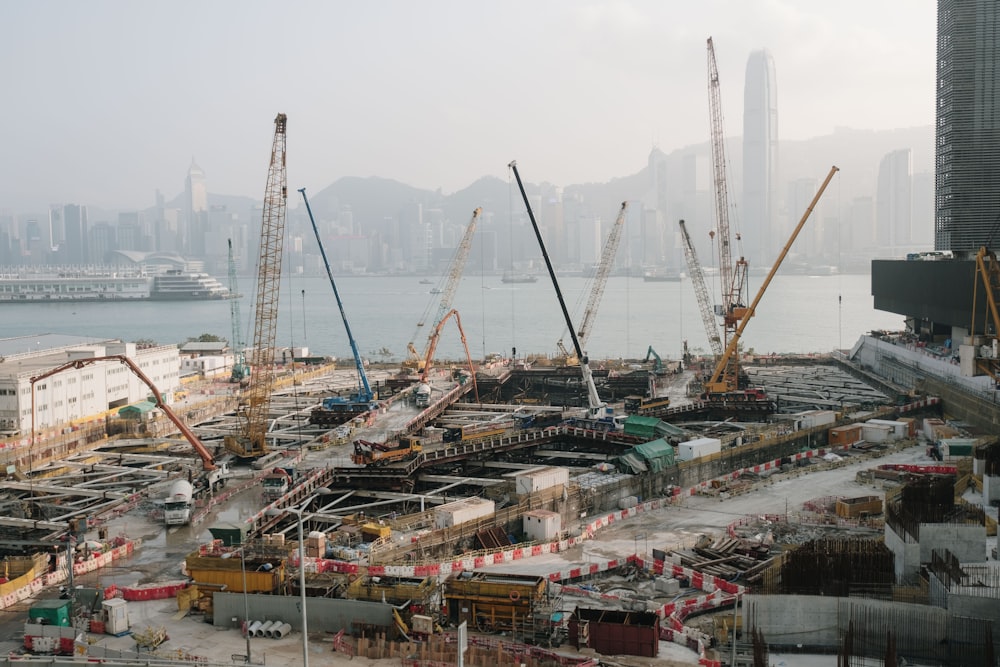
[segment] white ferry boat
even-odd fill
[[[151,274],[140,268],[110,266],[76,268],[32,267],[0,268],[0,303],[127,301],[172,300],[206,300],[227,299],[237,297],[216,279],[204,273],[194,273],[172,269],[162,273]]]
[[[227,299],[237,296],[230,293],[229,288],[221,284],[216,278],[204,273],[190,273],[179,270],[167,270],[165,273],[154,275],[151,296],[152,300],[204,300]]]
[[[55,269],[28,271],[0,271],[0,303],[19,302],[102,301],[149,300],[153,285],[153,277],[140,270],[115,268],[104,269]]]

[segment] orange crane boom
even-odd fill
[[[478,388],[476,384],[475,370],[467,344],[466,336],[462,327],[460,317],[457,310],[452,309],[441,318],[430,338],[428,347],[424,361],[420,381],[425,384],[432,366],[433,356],[437,346],[441,331],[449,318],[454,317],[460,334],[461,340],[467,356],[467,360],[472,377],[473,388],[476,402],[479,402]]]
[[[153,395],[155,404],[174,424],[188,442],[201,458],[204,470],[209,471],[216,469],[214,457],[211,453],[185,423],[164,402],[160,392],[150,379],[131,359],[124,355],[109,355],[75,360],[54,368],[38,376],[31,378],[32,396],[32,411],[34,415],[34,384],[44,379],[69,369],[80,369],[103,361],[117,361],[124,365],[146,385]]]

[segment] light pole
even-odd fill
[[[300,598],[302,634],[303,667],[309,667],[308,629],[307,622],[307,599],[305,581],[305,555],[303,531],[303,513],[306,507],[316,496],[333,494],[329,489],[323,488],[316,491],[316,495],[309,497],[298,507],[273,508],[266,511],[267,516],[279,516],[284,513],[293,514],[296,518],[298,541]]]
[[[242,585],[244,601],[244,631],[246,643],[246,663],[251,665],[251,645],[249,628],[250,624],[246,573],[245,554],[246,544],[244,543],[239,548],[241,565]],[[234,551],[223,554],[222,558],[228,558],[237,553]]]

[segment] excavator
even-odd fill
[[[377,407],[378,403],[369,383],[357,343],[352,333],[336,283],[304,188],[298,189],[302,196],[329,279],[339,308],[355,362],[359,385],[356,394],[349,396],[333,396],[323,399],[320,406],[312,411],[309,420],[311,424],[332,427],[345,423],[355,416],[371,411]]]
[[[658,375],[662,375],[666,372],[661,358],[651,346],[649,346],[643,363],[648,363],[652,357],[655,360],[653,370],[654,374]]]
[[[199,456],[202,463],[202,471],[201,478],[193,481],[209,489],[214,490],[224,485],[229,472],[226,464],[216,461],[216,458],[190,429],[163,400],[163,395],[148,376],[126,355],[108,355],[74,360],[54,368],[38,376],[31,378],[32,400],[34,400],[34,387],[36,383],[49,377],[70,369],[80,369],[103,362],[114,361],[124,365],[149,389],[153,402],[170,420]]]

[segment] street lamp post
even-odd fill
[[[317,495],[333,495],[329,489],[324,488],[317,490],[316,496],[309,497],[298,507],[274,508],[267,510],[266,514],[270,516],[277,516],[288,512],[296,517],[298,541],[300,598],[301,612],[303,667],[309,667],[308,627],[307,622],[307,600],[305,580],[305,554],[303,530],[303,513],[306,507]]]
[[[244,630],[246,645],[246,663],[251,665],[251,647],[249,627],[250,625],[246,570],[245,557],[245,550],[247,545],[245,543],[240,545],[238,550],[240,555],[243,594],[244,602]],[[232,551],[222,555],[222,559],[234,556],[237,551]]]

